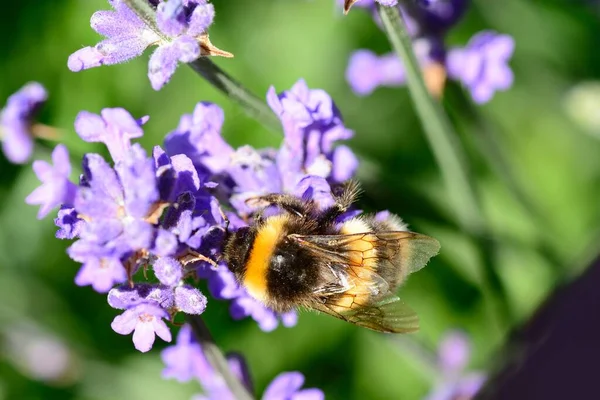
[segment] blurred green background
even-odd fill
[[[401,294],[420,314],[422,330],[408,339],[381,335],[323,316],[302,312],[298,327],[263,333],[252,320],[231,321],[226,303],[211,301],[205,315],[218,343],[226,350],[237,350],[247,356],[258,394],[280,371],[299,370],[306,375],[306,386],[322,388],[330,399],[421,399],[432,387],[436,378],[426,366],[445,332],[457,328],[469,333],[474,347],[470,370],[488,370],[498,363],[498,350],[511,327],[527,319],[557,283],[576,275],[597,250],[600,186],[600,90],[594,81],[600,76],[600,22],[593,6],[573,1],[477,0],[447,39],[450,44],[463,46],[476,31],[489,28],[514,36],[517,50],[511,63],[516,83],[508,92],[498,93],[490,103],[475,109],[463,101],[462,89],[450,83],[444,100],[468,153],[486,219],[492,227],[489,239],[495,250],[485,253],[506,289],[506,300],[515,315],[510,323],[497,315],[490,290],[484,279],[481,243],[461,231],[406,89],[380,89],[365,99],[353,95],[343,77],[349,55],[357,48],[369,48],[381,54],[390,50],[386,38],[367,14],[357,9],[344,18],[331,0],[214,0],[218,16],[210,32],[214,45],[234,53],[236,58],[216,62],[262,97],[272,84],[281,92],[303,77],[310,87],[328,90],[356,135],[349,143],[362,160],[359,176],[365,190],[360,206],[367,210],[389,209],[403,217],[414,230],[438,238],[443,250],[425,269],[411,277]],[[13,166],[0,158],[0,399],[185,399],[200,391],[199,384],[161,380],[160,339],[149,354],[140,354],[133,348],[130,337],[113,333],[109,324],[118,312],[107,305],[105,296],[72,283],[78,266],[64,254],[69,242],[55,240],[52,218],[36,221],[36,208],[24,205],[24,197],[39,184],[29,166]],[[141,142],[149,150],[177,125],[180,114],[191,112],[198,101],[214,101],[227,112],[223,135],[234,145],[277,146],[281,138],[258,124],[183,65],[169,84],[160,92],[152,91],[147,78],[147,54],[126,64],[73,73],[65,67],[68,55],[83,46],[95,44],[100,38],[88,26],[93,11],[110,8],[105,0],[23,0],[6,6],[0,17],[0,99],[5,99],[29,80],[41,81],[51,94],[40,120],[64,130],[64,141],[75,155],[105,149],[80,142],[73,129],[73,119],[79,110],[98,112],[105,107],[126,107],[134,116],[151,115]],[[490,155],[481,144],[484,137],[495,139],[494,149],[504,153],[516,180],[537,213],[523,207],[490,165]],[[52,143],[39,144],[36,157],[48,159]],[[59,375],[46,372],[59,364],[65,367]]]

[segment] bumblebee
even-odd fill
[[[265,218],[259,213],[252,226],[241,228],[228,236],[225,242],[223,257],[241,285],[245,287],[250,295],[278,313],[300,307],[320,311],[356,325],[383,332],[404,333],[418,331],[418,315],[394,293],[408,275],[423,268],[430,259],[438,253],[440,246],[438,241],[430,237],[409,231],[399,217],[391,215],[381,221],[373,216],[357,216],[337,224],[338,217],[347,212],[359,193],[357,183],[348,183],[342,190],[331,207],[321,210],[314,201],[306,201],[289,195],[273,194],[254,199],[265,206],[277,206],[282,213]]]

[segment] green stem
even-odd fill
[[[412,40],[407,31],[397,7],[384,7],[377,3],[377,9],[388,37],[405,68],[408,87],[417,113],[422,123],[424,131],[439,166],[450,197],[462,228],[477,240],[483,267],[483,291],[493,293],[488,304],[502,319],[505,324],[510,324],[514,318],[508,302],[505,289],[494,265],[495,242],[488,240],[489,234],[482,213],[479,200],[473,187],[465,155],[459,142],[458,137],[441,105],[429,94],[422,75],[420,66],[413,51]]]
[[[484,230],[484,223],[475,193],[470,183],[470,179],[464,156],[457,141],[457,137],[446,115],[439,104],[429,94],[421,74],[421,70],[412,48],[412,41],[402,21],[397,7],[385,7],[377,4],[378,11],[389,39],[402,62],[406,71],[408,87],[426,135],[442,173],[443,177],[461,224],[468,232],[479,234]]]
[[[201,57],[190,63],[190,67],[212,85],[241,106],[249,116],[253,118],[268,128],[276,132],[281,132],[282,127],[280,122],[274,113],[263,100],[259,98],[230,76],[215,64],[208,57]]]
[[[201,317],[197,315],[186,315],[187,322],[189,323],[194,333],[196,339],[200,345],[205,356],[214,371],[222,377],[236,400],[254,400],[254,398],[248,391],[241,381],[234,376],[231,371],[225,357],[216,344],[206,325]]]
[[[217,89],[242,107],[249,116],[255,119],[261,124],[274,131],[280,132],[282,130],[281,125],[276,116],[264,101],[213,63],[208,57],[204,56],[197,59],[189,64],[191,68]],[[158,28],[156,21],[156,12],[147,0],[122,0],[126,5],[143,21],[145,25],[160,37],[162,41],[167,42],[172,40]]]

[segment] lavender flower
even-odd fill
[[[184,325],[179,331],[176,344],[163,350],[161,356],[166,367],[163,371],[163,378],[173,378],[181,382],[197,379],[203,386],[204,394],[194,396],[193,400],[233,400],[234,396],[221,378],[217,376],[203,353],[201,346],[195,339],[189,325]],[[324,400],[324,395],[321,390],[313,388],[301,389],[304,382],[304,376],[298,372],[286,372],[278,375],[269,385],[262,396],[262,400]],[[227,356],[229,366],[234,376],[238,378],[248,390],[252,392],[252,387],[247,366],[243,358],[239,354],[233,353]]]
[[[267,101],[284,125],[284,141],[279,149],[255,149],[247,145],[235,150],[225,143],[219,134],[223,121],[223,113],[218,107],[204,103],[198,104],[192,115],[183,115],[178,128],[169,134],[164,144],[169,154],[184,152],[193,162],[199,175],[209,180],[219,181],[219,201],[235,210],[236,214],[230,213],[231,228],[236,229],[247,224],[243,221],[248,219],[257,208],[246,200],[270,193],[287,193],[314,200],[324,208],[332,203],[331,187],[352,177],[359,162],[347,146],[336,145],[338,141],[350,138],[354,133],[345,127],[340,113],[329,95],[322,90],[309,89],[305,82],[301,80],[294,85],[291,90],[278,94],[271,88],[267,95]],[[285,326],[293,326],[298,318],[295,312],[279,316],[248,295],[225,266],[210,268],[205,265],[196,270],[199,276],[208,280],[209,289],[214,298],[231,300],[230,313],[235,320],[251,316],[265,332],[276,328],[281,320]]]
[[[9,97],[6,106],[0,113],[0,137],[3,143],[3,152],[10,162],[15,163],[24,163],[28,161],[33,151],[33,143],[32,122],[39,109],[45,102],[47,98],[47,93],[44,87],[40,83],[34,82],[30,82],[24,86],[18,91]]]
[[[233,319],[252,317],[265,332],[275,329],[281,321],[284,326],[294,326],[298,319],[295,311],[279,315],[248,295],[225,264],[211,261],[221,256],[226,224],[221,207],[227,208],[228,226],[232,231],[246,225],[258,207],[247,200],[264,194],[285,193],[312,200],[325,207],[333,201],[332,188],[353,176],[357,166],[357,159],[349,148],[337,142],[351,137],[353,132],[344,126],[340,112],[326,92],[309,88],[304,81],[298,81],[291,90],[278,94],[271,88],[267,96],[270,105],[283,123],[285,136],[280,149],[256,149],[246,146],[235,150],[222,139],[223,111],[215,105],[199,102],[192,115],[183,115],[178,127],[165,140],[166,151],[156,145],[151,158],[133,139],[141,137],[146,117],[136,120],[122,108],[104,109],[99,115],[83,111],[76,117],[75,128],[82,139],[91,142],[103,142],[109,150],[113,165],[98,154],[86,154],[83,159],[82,172],[78,186],[68,181],[69,166],[66,151],[60,145],[54,152],[54,169],[38,161],[34,164],[44,185],[28,198],[31,203],[41,202],[44,216],[51,207],[61,206],[55,222],[58,227],[57,238],[76,239],[67,251],[70,257],[82,265],[74,280],[80,286],[90,285],[96,291],[108,294],[109,306],[125,311],[113,321],[112,328],[119,334],[134,333],[133,342],[138,350],[149,351],[156,335],[170,341],[163,319],[173,318],[176,313],[200,314],[206,309],[207,299],[187,278],[207,279],[210,293],[217,299],[231,301],[230,310]],[[158,283],[135,279],[141,269],[145,274],[151,270]],[[178,29],[174,26],[163,29]]]
[[[228,57],[232,55],[217,48],[211,44],[206,33],[214,18],[214,7],[204,0],[178,0],[160,1],[157,6],[156,25],[149,26],[122,0],[108,0],[115,11],[99,11],[93,14],[90,22],[93,29],[107,38],[92,47],[85,47],[70,55],[68,62],[69,69],[75,72],[94,67],[121,63],[140,55],[151,45],[159,46],[152,55],[149,62],[148,76],[154,89],[158,90],[171,79],[179,62],[190,63],[201,56],[216,55]]]
[[[470,357],[470,344],[465,334],[457,331],[446,333],[438,348],[438,367],[441,373],[441,378],[435,388],[426,398],[426,400],[450,400],[458,398],[468,400],[473,398],[482,386],[485,381],[485,376],[482,372],[463,373]]]
[[[128,309],[122,314],[116,317],[113,321],[111,325],[114,331],[125,336],[133,331],[133,341],[135,348],[142,352],[146,352],[150,350],[155,340],[155,334],[165,341],[171,342],[171,332],[162,319],[163,318],[168,318],[168,313],[162,308],[147,304],[141,304],[132,308]]]
[[[469,89],[474,100],[480,104],[490,101],[496,90],[507,90],[512,84],[513,76],[508,64],[514,48],[514,41],[509,35],[499,35],[489,31],[481,32],[473,36],[466,48],[454,48],[447,52],[444,43],[444,38],[449,29],[457,23],[465,12],[467,5],[467,0],[451,0],[447,1],[407,2],[397,5],[406,24],[408,32],[413,38],[413,48],[423,72],[425,81],[430,92],[436,97],[441,97],[447,77],[462,83]],[[368,50],[361,49],[355,52],[350,58],[346,73],[346,79],[355,93],[361,96],[371,94],[378,86],[400,86],[405,84],[405,70],[401,61],[392,53],[379,56]],[[376,12],[374,0],[358,2],[357,5],[370,11],[378,23],[380,22]]]

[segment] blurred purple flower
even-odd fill
[[[91,28],[107,38],[92,47],[85,47],[70,55],[68,62],[69,69],[75,72],[94,67],[121,63],[140,55],[151,45],[159,46],[149,59],[148,74],[153,89],[158,90],[170,80],[179,62],[190,63],[202,55],[219,55],[228,57],[232,55],[211,45],[206,32],[214,17],[214,9],[212,5],[203,0],[174,0],[157,2],[156,22],[158,29],[148,26],[121,0],[108,0],[115,11],[98,11],[91,16]]]
[[[68,151],[64,145],[60,144],[55,147],[52,153],[52,161],[54,165],[51,165],[45,161],[41,160],[36,160],[33,164],[33,169],[37,177],[43,183],[24,199],[27,204],[33,205],[37,204],[41,205],[40,209],[37,216],[39,220],[44,217],[54,208],[64,204],[69,205],[73,204],[77,191],[77,187],[69,181],[69,177],[71,170]]]
[[[163,371],[163,378],[173,378],[181,382],[185,382],[195,378],[201,383],[205,394],[193,396],[194,400],[233,400],[234,398],[223,378],[217,375],[204,355],[201,347],[196,340],[189,325],[185,325],[180,329],[175,345],[168,347],[162,351],[161,356],[166,367]],[[301,389],[304,382],[304,376],[298,372],[287,372],[279,375],[270,383],[262,396],[262,400],[324,400],[324,395],[321,390],[312,388],[306,389]],[[232,372],[251,393],[252,385],[246,363],[243,357],[235,352],[227,355],[228,364]]]
[[[266,389],[261,400],[324,400],[324,393],[320,390],[315,388],[301,389],[304,382],[304,376],[298,372],[285,372],[278,375],[269,385]]]
[[[133,332],[133,341],[135,348],[142,352],[146,352],[151,349],[157,335],[166,342],[171,342],[171,332],[162,319],[169,318],[168,312],[159,307],[148,304],[141,304],[129,309],[125,310],[124,313],[116,317],[111,324],[112,329],[117,333],[127,335]]]
[[[178,333],[175,345],[165,348],[161,353],[161,358],[165,364],[165,368],[162,373],[163,378],[173,378],[180,382],[186,382],[194,378],[198,378],[203,375],[203,372],[209,369],[208,363],[203,354],[200,346],[196,341],[190,326],[187,324],[182,326]]]
[[[424,0],[416,2],[405,2],[398,5],[407,27],[409,33],[413,39],[413,48],[424,74],[424,78],[430,92],[437,97],[441,97],[447,76],[462,83],[469,89],[474,100],[480,104],[489,101],[497,90],[506,90],[512,85],[513,75],[508,64],[514,48],[514,40],[509,35],[500,35],[487,31],[476,33],[465,48],[456,48],[446,52],[444,38],[449,29],[459,21],[468,6],[468,0],[458,0],[440,1]],[[372,51],[362,49],[357,51],[351,56],[346,72],[346,79],[354,92],[361,96],[370,94],[379,86],[399,86],[405,83],[405,72],[402,62],[392,53],[377,57]],[[376,22],[380,23],[373,0],[358,2],[358,6],[368,9],[373,15]]]
[[[438,350],[438,367],[441,373],[441,379],[435,388],[426,398],[426,400],[452,400],[460,398],[466,400],[472,399],[482,386],[486,378],[485,374],[478,372],[466,373],[464,372],[469,360],[471,351],[471,346],[468,337],[463,333],[459,331],[451,331],[446,334],[440,343]]]
[[[382,56],[378,56],[370,50],[362,49],[354,52],[350,58],[346,72],[346,79],[355,93],[361,96],[367,95],[373,92],[378,86],[399,86],[405,83],[405,72],[402,64],[395,53],[389,53]]]
[[[506,90],[513,84],[513,74],[508,64],[514,50],[515,43],[511,36],[490,31],[483,31],[472,37],[466,47],[453,49],[449,51],[447,59],[448,76],[464,84],[469,90],[474,101],[480,104],[488,102],[493,96],[496,91]]]
[[[40,107],[44,104],[47,99],[47,94],[46,90],[40,83],[34,82],[30,82],[9,97],[5,108],[0,111],[0,137],[3,143],[3,151],[8,160],[13,163],[26,163],[31,156],[34,143],[31,128],[32,122]]]

